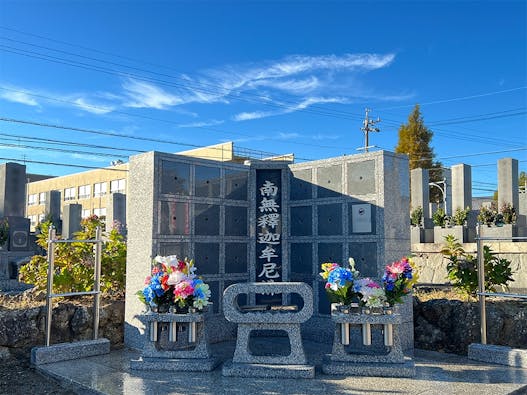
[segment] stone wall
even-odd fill
[[[478,302],[464,302],[459,300],[433,299],[421,302],[418,298],[414,298],[414,344],[416,348],[466,355],[470,343],[480,343],[480,321]],[[509,346],[515,348],[527,349],[527,311],[525,302],[502,300],[491,302],[487,301],[487,343],[491,344]]]
[[[443,244],[427,243],[412,244],[411,251],[415,257],[415,261],[419,269],[419,283],[426,284],[443,284],[447,283],[447,273],[446,269],[447,261],[440,252]],[[512,292],[520,292],[525,293],[527,290],[527,242],[496,242],[494,243],[485,243],[495,252],[500,254],[500,257],[510,260],[513,273],[514,282],[509,285]],[[466,252],[476,255],[476,243],[466,243],[462,245]]]
[[[0,347],[21,348],[45,345],[45,331],[46,309],[43,304],[42,306],[19,309],[0,309]],[[87,305],[68,303],[56,303],[53,308],[51,336],[51,344],[92,339],[93,335],[93,319],[91,303]],[[109,301],[101,303],[99,331],[99,338],[103,337],[110,340],[112,347],[122,346],[123,342],[124,301]]]

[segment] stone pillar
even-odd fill
[[[21,217],[25,217],[26,187],[26,166],[9,162],[0,165],[0,217],[8,216]]]
[[[54,190],[46,192],[45,211],[45,216],[50,219],[53,224],[55,228],[60,234],[61,228],[61,223],[60,219],[61,215],[61,192],[57,190]]]
[[[446,181],[446,186],[445,184],[446,192],[446,206],[448,215],[452,215],[454,213],[455,209],[452,204],[452,173],[451,169],[443,169],[443,175]]]
[[[126,195],[121,193],[111,193],[108,197],[107,209],[106,214],[106,219],[107,229],[111,229],[110,228],[114,222],[118,222],[122,228],[126,228]]]
[[[63,218],[62,235],[64,239],[70,239],[74,237],[74,233],[81,230],[80,222],[81,222],[82,209],[82,205],[78,204],[70,204],[64,206]]]
[[[518,212],[519,206],[518,181],[518,160],[510,158],[504,158],[499,160],[498,161],[498,205],[500,209],[503,204],[510,203]]]
[[[453,165],[451,169],[452,177],[452,210],[454,211],[458,208],[464,209],[464,208],[472,206],[472,190],[471,169],[470,165],[463,164]]]
[[[412,210],[418,207],[423,207],[423,220],[425,229],[433,227],[429,207],[429,173],[428,169],[417,168],[412,170],[411,171],[411,210]]]

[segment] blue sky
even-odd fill
[[[144,150],[172,152],[233,140],[237,147],[279,154],[294,152],[299,161],[354,154],[363,143],[362,123],[365,107],[371,108],[371,117],[381,117],[380,133],[371,134],[369,143],[392,152],[397,143],[399,125],[405,122],[414,105],[419,102],[426,125],[434,132],[432,143],[437,159],[447,166],[463,162],[473,166],[474,195],[486,195],[496,188],[496,161],[508,156],[520,160],[520,170],[527,170],[527,6],[525,1],[438,1],[404,2],[308,1],[229,2],[179,1],[0,1],[0,118],[0,163],[6,159],[27,160],[28,172],[61,175],[83,170],[78,168],[39,164],[32,161],[101,166]],[[64,126],[85,131],[39,126],[35,124]]]

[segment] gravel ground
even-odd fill
[[[0,394],[22,394],[26,395],[35,394],[43,394],[72,395],[76,393],[66,390],[60,386],[57,382],[49,378],[43,376],[30,366],[30,349],[26,350],[15,350],[11,351],[10,355],[6,355],[7,351],[1,354],[5,356],[0,358]]]

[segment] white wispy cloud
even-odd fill
[[[100,163],[108,162],[109,165],[110,160],[106,156],[106,158],[94,155],[84,154],[70,154],[71,158],[77,159],[86,160],[94,162],[102,162]]]
[[[258,87],[267,87],[288,92],[294,94],[301,94],[309,92],[315,89],[320,86],[320,82],[318,78],[314,76],[308,77],[310,78],[296,80],[294,79],[281,80],[265,79],[258,80],[249,82],[248,85],[255,88]]]
[[[329,98],[319,97],[309,97],[296,104],[292,105],[284,105],[284,108],[279,110],[273,111],[266,111],[244,112],[236,114],[231,118],[235,121],[244,121],[257,119],[285,114],[305,109],[313,105],[319,104],[330,103],[339,103],[343,104],[348,103],[348,98],[336,97]]]
[[[311,139],[319,141],[320,140],[335,140],[340,138],[340,135],[328,134],[319,133],[312,136],[311,135]]]
[[[32,106],[40,106],[36,99],[25,92],[21,91],[17,89],[13,89],[6,87],[0,87],[5,90],[0,91],[0,98],[13,102],[27,105]]]
[[[95,114],[105,114],[114,111],[114,107],[105,106],[94,103],[90,103],[87,99],[81,97],[81,98],[74,99],[73,101],[77,106],[79,108],[85,111]]]
[[[161,88],[149,83],[131,79],[129,79],[123,82],[122,86],[129,100],[123,104],[126,106],[136,108],[144,108],[165,109],[169,107],[181,104],[184,102],[181,98],[164,90]]]
[[[212,120],[210,121],[196,122],[178,125],[179,127],[184,128],[191,128],[195,127],[195,128],[211,126],[219,125],[224,123],[224,121],[222,120]]]

